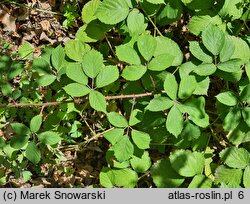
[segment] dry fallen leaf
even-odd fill
[[[16,31],[16,24],[15,22],[16,18],[15,18],[2,9],[0,7],[0,24],[1,22],[4,26],[3,30],[5,31],[14,32]]]
[[[50,22],[48,20],[44,20],[40,22],[40,24],[42,28],[43,31],[48,31],[51,26],[50,27]]]

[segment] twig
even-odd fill
[[[107,99],[105,100],[121,99],[136,98],[140,98],[148,96],[151,96],[155,93],[151,92],[146,92],[148,93],[136,94],[124,95],[112,96],[108,96],[104,97]]]

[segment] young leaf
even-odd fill
[[[221,103],[228,106],[233,106],[237,105],[238,101],[238,100],[234,93],[230,91],[226,91],[226,92],[221,93],[216,96],[217,100]]]
[[[200,43],[196,41],[190,41],[189,44],[189,48],[191,52],[196,58],[205,63],[212,63],[213,61],[213,60],[212,56],[210,56],[205,47]]]
[[[198,65],[194,71],[194,73],[195,73],[201,76],[208,76],[213,74],[213,72],[214,74],[217,68],[214,64],[210,63],[212,64],[202,64]]]
[[[146,109],[154,112],[166,110],[172,107],[174,103],[174,102],[167,97],[163,97],[159,96],[151,100],[149,104],[144,108]]]
[[[114,128],[114,129],[104,134],[104,138],[108,140],[112,145],[116,144],[117,142],[121,140],[124,134],[124,129],[116,128]]]
[[[102,112],[106,113],[106,100],[102,93],[93,90],[93,91],[90,92],[89,96],[89,100],[90,106],[94,109],[98,111],[102,111]]]
[[[173,100],[176,100],[177,96],[178,86],[178,84],[176,80],[174,75],[172,74],[167,74],[167,75],[164,82],[164,89],[169,97]]]
[[[218,69],[222,70],[223,71],[231,73],[234,72],[240,71],[241,65],[241,60],[237,59],[232,59],[224,62],[222,62],[217,65]]]
[[[42,124],[42,115],[40,114],[35,116],[31,119],[30,124],[30,130],[33,132],[38,132]]]
[[[205,159],[202,153],[198,152],[192,152],[189,150],[176,150],[175,152],[171,153],[170,158],[169,156],[171,165],[176,172],[182,176],[187,177],[193,177],[193,176],[201,174],[204,168],[205,164]]]
[[[111,112],[107,114],[108,119],[111,124],[116,127],[124,128],[128,126],[128,122],[124,116],[116,112]]]
[[[82,67],[86,75],[91,78],[95,78],[99,73],[104,66],[103,61],[103,57],[101,53],[93,49],[92,50],[86,53],[83,57],[82,63]]]
[[[126,66],[124,70],[123,71],[121,76],[125,79],[129,81],[134,81],[138,80],[146,73],[147,69],[145,66],[141,65],[132,65],[130,66]]]
[[[90,93],[91,90],[89,88],[82,84],[76,83],[72,83],[67,85],[62,89],[64,89],[66,93],[73,97],[79,97],[84,96]]]
[[[66,68],[66,74],[70,79],[74,80],[74,81],[84,85],[87,85],[88,83],[88,78],[84,73],[82,67],[80,63],[69,63]]]
[[[148,134],[144,132],[138,131],[133,129],[131,134],[132,136],[133,141],[136,145],[138,147],[141,149],[145,149],[149,148],[150,140],[150,138],[149,134]]]
[[[153,179],[154,184],[159,188],[176,188],[180,186],[184,181],[184,178],[177,173],[172,167],[170,163],[169,159],[163,159],[165,160],[160,160],[156,162],[155,162],[150,171],[151,174]]]
[[[146,151],[145,150],[143,154],[140,159],[139,157],[133,155],[131,159],[130,160],[131,165],[134,170],[139,173],[143,173],[147,171],[150,168],[151,164],[151,160],[149,156],[149,153]]]
[[[153,56],[157,45],[157,41],[156,40],[153,36],[146,34],[141,34],[143,35],[139,36],[137,43],[138,48],[141,54],[146,61],[149,61],[152,57]]]
[[[100,72],[97,76],[96,79],[96,86],[99,88],[101,88],[110,84],[111,84],[116,81],[119,77],[119,71],[117,66],[108,65],[110,66],[105,66]]]
[[[138,9],[134,8],[129,14],[127,18],[127,24],[129,32],[131,36],[135,35],[139,35],[144,32],[147,26],[148,25],[144,22],[145,20],[144,16]]]
[[[39,150],[34,142],[30,142],[27,147],[25,151],[25,157],[34,164],[36,164],[34,165],[38,164],[41,159],[41,154],[40,150]]]
[[[245,149],[243,148],[232,147],[224,149],[220,153],[220,157],[223,162],[228,166],[234,168],[244,169],[246,166],[250,165],[250,153]]]
[[[247,166],[244,171],[243,179],[243,183],[245,188],[250,188],[250,166]]]
[[[134,147],[130,140],[128,136],[124,135],[121,140],[114,144],[112,149],[114,150],[114,154],[118,161],[121,162],[125,161],[131,158],[134,152]]]
[[[184,122],[182,114],[176,106],[173,106],[170,110],[167,117],[166,123],[166,127],[168,131],[176,137],[180,134],[183,128],[184,124]]]
[[[116,47],[116,54],[119,59],[120,60],[124,62],[126,62],[130,64],[134,64],[136,65],[141,64],[140,58],[139,57],[136,51],[131,47],[127,45],[121,45]]]
[[[154,71],[162,71],[170,67],[171,66],[172,66],[174,58],[171,54],[161,54],[163,55],[159,55],[154,58],[150,61],[148,65],[148,69]]]
[[[222,49],[223,46],[225,41],[225,35],[223,31],[217,26],[210,24],[202,33],[202,40],[206,48],[214,55],[218,55]]]
[[[106,24],[116,24],[122,21],[126,18],[129,13],[129,6],[126,1],[122,0],[115,0],[117,1],[109,0],[104,0],[102,2],[97,9],[96,14],[97,18],[102,22]]]
[[[45,144],[46,145],[54,145],[58,143],[58,142],[62,140],[62,139],[59,135],[58,133],[51,131],[46,131],[44,132],[39,134],[38,137],[39,141]]]
[[[63,62],[64,62],[65,54],[63,47],[60,45],[58,46],[54,49],[52,50],[51,61],[54,68],[58,71],[62,68]]]

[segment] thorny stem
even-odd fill
[[[44,107],[53,106],[57,106],[62,104],[76,102],[73,100],[67,100],[69,101],[52,102],[39,103],[35,104],[31,103],[18,103],[4,104],[0,104],[0,108],[10,108],[27,107]],[[145,92],[147,93],[137,94],[123,95],[111,96],[107,96],[104,98],[108,101],[109,100],[123,99],[136,98],[140,98],[148,96],[151,96],[155,93],[151,92]]]

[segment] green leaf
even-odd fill
[[[176,106],[173,106],[170,110],[167,117],[166,123],[166,127],[168,131],[176,137],[180,134],[183,128],[184,124],[184,122],[182,114]]]
[[[29,128],[25,125],[21,123],[11,123],[11,126],[12,128],[16,134],[16,135],[25,136],[30,135],[31,133]]]
[[[119,127],[124,128],[128,126],[128,122],[124,116],[116,112],[111,112],[107,114],[108,119],[111,124],[116,127]]]
[[[30,124],[30,130],[33,132],[38,132],[41,127],[42,123],[42,114],[40,114],[35,116],[31,119]]]
[[[205,63],[212,63],[213,61],[213,60],[212,56],[210,56],[203,44],[200,43],[196,41],[190,41],[189,44],[189,48],[192,54],[193,55],[198,59],[201,61]]]
[[[187,177],[193,177],[193,176],[201,174],[204,168],[205,164],[205,159],[202,153],[196,152],[192,152],[189,150],[176,150],[175,152],[171,153],[170,158],[169,156],[171,165],[176,172],[182,176]]]
[[[40,150],[39,150],[34,142],[30,142],[27,147],[25,151],[25,157],[34,164],[36,164],[34,165],[38,164],[41,159],[41,154]]]
[[[0,85],[1,87],[2,94],[5,96],[11,96],[12,92],[12,87],[11,86],[8,82],[4,84],[2,84]]]
[[[230,91],[225,91],[227,92],[223,92],[217,95],[216,97],[219,102],[225,105],[229,106],[233,106],[237,105],[238,101],[238,100],[234,93]]]
[[[224,62],[230,60],[235,50],[235,46],[233,41],[229,35],[226,35],[225,37],[225,41],[219,56],[220,58],[220,62]]]
[[[45,144],[46,145],[54,145],[61,141],[62,139],[59,135],[58,133],[51,131],[46,131],[44,132],[39,134],[38,137],[39,141]]]
[[[217,26],[210,24],[202,33],[202,40],[206,48],[214,55],[218,55],[222,49],[225,41],[225,35],[223,31]]]
[[[89,95],[89,100],[90,106],[94,109],[98,111],[102,111],[102,112],[106,113],[106,100],[102,93],[101,93],[97,91],[92,90]]]
[[[163,160],[158,160],[160,161],[155,162],[150,171],[151,175],[153,179],[154,184],[159,188],[176,188],[180,186],[184,181],[184,178],[177,173],[172,167],[168,158]]]
[[[245,87],[242,91],[240,95],[240,97],[241,101],[245,102],[250,103],[250,84],[246,86]]]
[[[65,45],[65,52],[68,57],[73,60],[78,62],[82,61],[83,57],[86,52],[90,51],[90,46],[86,44],[81,42],[80,40],[76,39],[72,40],[68,40]]]
[[[155,97],[150,102],[145,108],[146,109],[154,112],[167,110],[168,109],[172,107],[174,103],[174,102],[167,97],[157,96]]]
[[[163,55],[159,55],[154,58],[150,61],[148,65],[148,69],[154,71],[162,71],[168,68],[173,65],[174,56],[173,56],[170,54],[161,54]]]
[[[167,55],[172,55],[174,58],[172,62],[171,66],[176,66],[181,65],[181,64],[183,60],[183,54],[177,43],[172,40],[169,38],[161,36],[157,36],[159,37],[156,37],[157,42],[157,46],[154,55],[156,57],[160,55],[166,54]]]
[[[114,186],[129,188],[133,188],[136,184],[138,180],[138,176],[137,173],[130,169],[111,169],[107,167],[105,167],[101,170],[100,177],[100,181],[101,185],[107,188],[110,188]]]
[[[88,83],[88,78],[84,73],[80,63],[69,63],[66,68],[66,75],[71,79],[74,81],[84,85],[87,85]]]
[[[19,134],[21,135],[17,135],[11,138],[10,143],[10,145],[12,148],[20,150],[20,149],[25,147],[27,144],[29,140],[30,136],[28,135],[23,135]]]
[[[20,46],[18,50],[18,54],[19,56],[22,60],[26,60],[32,57],[33,55],[33,48],[31,44],[27,42],[26,42]]]
[[[101,53],[93,49],[92,50],[86,53],[83,57],[82,63],[82,67],[86,75],[91,78],[95,78],[99,73],[104,66],[103,61],[103,57]]]
[[[195,91],[192,93],[195,95],[208,95],[208,91],[210,83],[210,78],[208,77],[197,77],[199,76],[196,77],[197,85]]]
[[[163,7],[163,9],[161,9],[157,15],[157,24],[161,26],[165,26],[177,21],[180,19],[182,12],[182,5],[180,1],[178,0],[179,1],[173,0],[169,0],[171,1],[166,2],[166,6]]]
[[[208,76],[213,74],[213,72],[214,74],[217,68],[214,64],[210,63],[212,64],[202,64],[198,65],[196,69],[194,71],[195,73],[201,76]]]
[[[145,149],[149,148],[150,141],[150,137],[149,134],[148,134],[144,132],[138,131],[133,129],[131,133],[134,144],[135,143],[137,147],[141,149]]]
[[[241,169],[234,169],[228,168],[222,165],[218,167],[215,172],[215,183],[235,184],[239,185],[241,182],[243,173]]]
[[[198,36],[201,32],[205,30],[210,24],[215,25],[220,25],[222,24],[222,20],[219,15],[208,14],[206,15],[194,15],[189,22],[188,27],[191,33],[192,33]]]
[[[126,66],[124,70],[123,71],[121,76],[125,79],[129,81],[134,81],[138,80],[146,73],[147,69],[145,66],[141,65],[132,65],[130,66]]]
[[[96,80],[96,86],[99,88],[101,88],[111,84],[116,81],[119,77],[119,71],[117,66],[116,66],[108,65],[110,66],[106,66],[102,69],[101,70],[99,74],[97,75]]]
[[[156,39],[152,36],[147,34],[142,34],[138,39],[137,44],[139,51],[143,57],[146,61],[149,61],[152,57],[153,56],[156,49],[157,43]]]
[[[247,166],[244,171],[243,179],[243,183],[245,188],[250,188],[250,166]]]
[[[238,108],[234,108],[232,109],[231,109],[229,113],[226,116],[223,122],[223,128],[227,131],[229,131],[235,129],[239,124],[242,118],[240,109]]]
[[[224,62],[222,62],[217,65],[218,69],[219,69],[226,72],[233,73],[231,72],[236,72],[242,70],[240,69],[241,67],[241,60],[237,59],[232,59]]]
[[[121,141],[116,142],[113,146],[114,154],[118,161],[121,162],[125,161],[131,158],[134,152],[134,147],[130,140],[128,136],[124,135],[120,140]]]
[[[199,138],[201,134],[200,128],[198,126],[194,125],[190,122],[187,122],[181,134],[181,135],[183,138],[188,140],[189,141],[195,140]]]
[[[204,1],[200,0],[181,0],[184,4],[185,5],[190,9],[195,10],[206,9],[211,8],[214,4],[214,0],[208,0]]]
[[[145,0],[148,2],[154,4],[165,4],[165,1],[163,0]]]
[[[246,166],[250,165],[250,154],[246,149],[242,148],[232,147],[230,147],[225,149],[220,152],[220,157],[223,162],[228,166],[234,168],[244,169]]]
[[[197,83],[195,77],[190,75],[186,75],[188,76],[182,78],[179,85],[178,97],[181,99],[184,99],[190,97],[195,90],[197,85]]]
[[[96,14],[97,9],[101,2],[100,0],[92,0],[88,2],[84,5],[84,6],[82,10],[82,18],[83,22],[87,23],[87,24],[91,22],[91,21],[96,19],[95,12]]]
[[[32,66],[36,72],[37,71],[38,73],[45,74],[50,74],[51,72],[49,63],[44,59],[42,58],[35,58],[33,61]]]
[[[197,125],[203,128],[206,128],[209,124],[209,118],[205,111],[205,99],[204,97],[200,97],[198,98],[194,98],[187,101],[186,101],[184,105],[180,105],[178,106],[179,110],[183,113],[188,113],[189,115],[189,119],[195,123]]]
[[[188,187],[189,188],[211,188],[212,186],[212,180],[208,178],[203,175],[196,175],[192,180]]]
[[[164,90],[165,90],[167,95],[173,100],[176,100],[177,96],[178,86],[178,84],[176,80],[174,75],[172,74],[167,74],[167,75],[164,82]]]
[[[242,111],[242,115],[244,120],[246,124],[250,127],[250,107],[244,107]]]
[[[131,36],[135,35],[139,35],[144,32],[147,26],[147,23],[143,22],[145,21],[144,15],[137,9],[135,7],[129,14],[127,18],[127,24],[129,32]]]
[[[51,61],[54,68],[58,71],[62,68],[63,62],[64,62],[65,54],[63,47],[60,45],[58,46],[54,49],[52,50]]]
[[[136,51],[131,47],[127,45],[121,45],[116,47],[116,54],[119,59],[120,60],[124,62],[126,62],[130,64],[141,64],[140,58],[139,57]]]
[[[43,87],[51,85],[56,79],[56,76],[51,74],[46,74],[38,78],[35,82],[38,86],[45,86]]]
[[[142,111],[138,109],[134,109],[131,113],[129,121],[129,125],[132,126],[133,126],[139,123],[143,120],[143,113]]]
[[[29,181],[30,180],[31,180],[33,174],[29,171],[22,171],[21,176],[22,174],[22,180],[25,182]]]
[[[64,89],[66,93],[73,97],[81,97],[86,95],[90,93],[91,90],[87,87],[84,85],[77,83],[72,83],[67,85],[62,89]]]
[[[147,171],[150,168],[151,164],[151,160],[149,156],[149,153],[146,151],[144,151],[143,156],[142,154],[141,158],[133,155],[131,160],[130,158],[130,161],[131,165],[134,170],[139,173],[143,173]]]
[[[129,13],[129,6],[126,1],[122,0],[115,0],[117,1],[109,0],[104,0],[99,6],[97,9],[96,14],[97,18],[102,22],[108,24],[116,24],[122,21],[126,18]]]
[[[114,129],[104,134],[104,138],[106,139],[113,145],[115,144],[123,138],[124,133],[124,129],[116,128],[114,128]]]
[[[222,8],[221,9],[219,13],[223,18],[231,18],[233,20],[238,19],[242,16],[243,12],[243,7],[241,7],[242,2],[243,4],[242,0],[225,0],[225,1]]]

